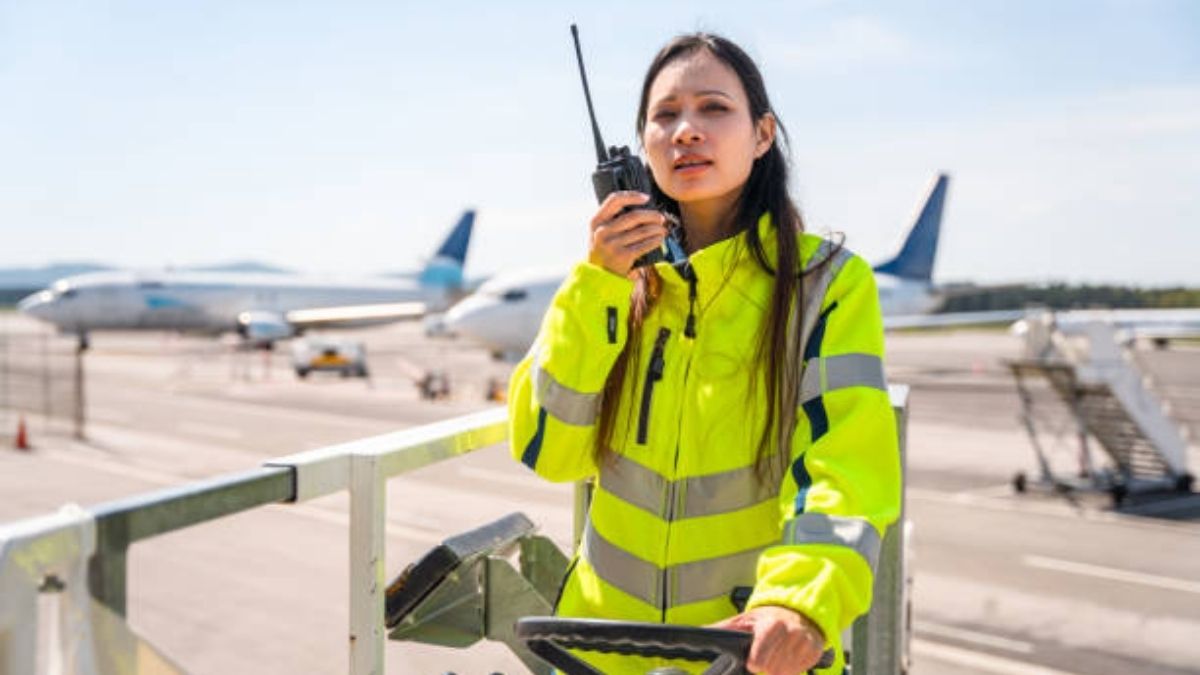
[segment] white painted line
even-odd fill
[[[88,411],[88,415],[93,419],[106,422],[119,423],[126,423],[132,420],[131,415],[126,412],[117,410],[111,408],[95,406],[89,406]]]
[[[55,454],[50,458],[54,461],[96,470],[161,486],[181,485],[192,479],[163,472],[133,467],[102,459],[93,458],[64,452]],[[273,504],[264,506],[311,519],[342,526],[349,530],[349,514],[345,512],[333,512],[315,506],[299,504]],[[434,532],[410,527],[389,518],[386,524],[387,534],[406,540],[431,545],[440,543],[444,537]]]
[[[330,511],[316,506],[301,504],[276,504],[269,507],[284,513],[291,513],[315,520],[339,526],[345,529],[347,538],[349,536],[350,520],[348,512]],[[386,534],[411,542],[415,542],[427,545],[437,545],[446,537],[434,532],[413,528],[388,519],[385,523]]]
[[[556,495],[570,494],[572,483],[551,483],[531,474],[526,477],[513,473],[492,469],[468,466],[462,466],[457,469],[457,473],[464,478],[471,478],[494,483],[501,483],[525,489],[538,489],[552,493]]]
[[[1026,655],[1034,652],[1034,645],[1027,642],[1005,638],[990,634],[927,621],[923,621],[915,623],[915,630],[919,633],[973,643],[982,646]]]
[[[914,657],[925,657],[960,666],[972,672],[988,673],[996,675],[1074,675],[1070,672],[1036,665],[1030,662],[1012,659],[915,638],[910,642]]]
[[[1147,586],[1168,590],[1200,594],[1200,582],[1095,565],[1025,554],[1022,559],[1024,564],[1031,567],[1103,579]]]
[[[1030,498],[1010,498],[988,497],[966,492],[948,492],[923,488],[905,487],[906,497],[914,501],[964,506],[1005,512],[1046,516],[1129,526],[1141,531],[1154,530],[1176,534],[1182,533],[1193,534],[1200,533],[1200,528],[1190,523],[1151,523],[1142,517],[1078,507],[1062,501],[1040,501]]]
[[[178,431],[182,433],[196,435],[226,441],[236,441],[242,439],[245,435],[239,430],[234,428],[205,423],[189,422],[180,422],[177,426]]]
[[[1012,485],[1008,483],[998,485],[962,491],[958,494],[987,498],[988,497],[998,497],[1000,498],[1012,496],[1014,492]]]

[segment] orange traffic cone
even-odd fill
[[[19,416],[18,425],[15,442],[15,448],[18,450],[30,451],[31,447],[28,441],[26,424],[23,416]]]

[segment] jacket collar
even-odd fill
[[[692,253],[687,261],[696,280],[697,302],[704,308],[728,283],[743,284],[746,276],[762,270],[750,249],[747,231],[742,231]],[[656,269],[663,281],[664,291],[672,294],[681,293],[687,298],[689,283],[682,268],[663,262],[655,263]],[[776,258],[776,247],[774,225],[768,213],[764,213],[755,225],[768,261],[774,266]]]

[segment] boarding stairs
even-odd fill
[[[1192,478],[1187,465],[1188,447],[1184,429],[1170,417],[1170,407],[1153,392],[1151,380],[1138,364],[1119,331],[1111,323],[1097,320],[1074,328],[1068,333],[1056,326],[1052,312],[1029,316],[1024,323],[1024,358],[1008,362],[1022,400],[1022,420],[1031,439],[1041,472],[1041,484],[1059,489],[1090,488],[1108,491],[1119,505],[1128,495],[1161,491],[1191,491]],[[1028,381],[1043,378],[1073,419],[1078,446],[1080,483],[1055,473],[1048,459],[1039,423],[1043,416]],[[1092,466],[1089,438],[1102,449],[1112,466],[1098,469]],[[1018,474],[1015,483],[1018,490],[1026,489],[1024,474]]]

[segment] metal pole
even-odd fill
[[[875,572],[872,603],[869,612],[854,622],[850,641],[851,671],[856,675],[900,675],[908,672],[908,660],[907,647],[911,630],[908,602],[906,547],[906,518],[907,512],[905,494],[902,486],[900,516],[894,525],[887,530],[882,543],[878,568]],[[890,386],[889,391],[896,420],[902,476],[906,475],[906,447],[908,408],[907,404],[908,386]]]
[[[350,459],[350,614],[349,637],[350,675],[381,675],[384,671],[384,640],[385,538],[386,491],[378,457],[371,454],[353,454]]]
[[[86,420],[85,411],[86,402],[85,393],[84,355],[85,349],[82,343],[76,346],[75,357],[75,370],[74,374],[75,384],[74,437],[81,440],[85,439],[85,424]]]
[[[52,422],[51,382],[48,346],[49,338],[48,333],[41,333],[42,388],[44,432],[48,433],[50,429]]]

